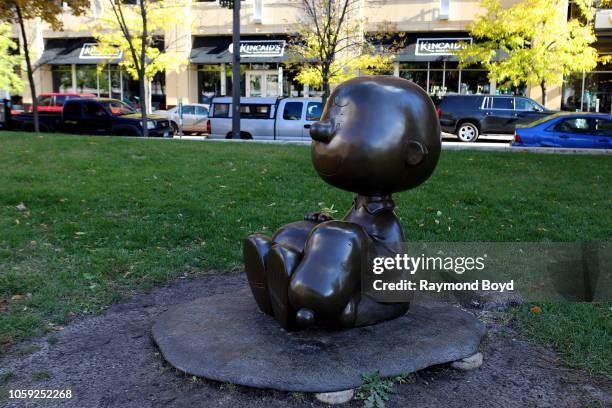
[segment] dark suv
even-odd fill
[[[443,97],[438,107],[438,112],[442,131],[457,135],[460,140],[466,142],[475,142],[481,134],[491,133],[502,134],[513,134],[516,125],[528,123],[556,112],[546,109],[534,101],[525,97],[502,95],[448,95]]]

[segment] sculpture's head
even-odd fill
[[[373,76],[351,79],[341,84],[332,92],[324,108],[320,121],[311,126],[310,133],[313,140],[312,149],[312,160],[319,175],[328,183],[339,188],[363,195],[389,194],[413,188],[424,182],[432,173],[437,163],[441,149],[440,128],[434,105],[426,93],[416,84],[400,78],[385,76]]]

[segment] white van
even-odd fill
[[[311,124],[319,120],[322,110],[321,98],[264,98],[242,97],[240,102],[241,114],[241,139],[270,140],[310,140],[309,131]],[[211,102],[211,106],[207,128],[210,138],[223,139],[232,139],[232,97],[215,97]]]

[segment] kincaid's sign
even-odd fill
[[[286,43],[284,40],[262,40],[260,41],[241,41],[240,46],[240,55],[242,58],[257,57],[283,57]],[[233,53],[233,44],[230,44],[228,52]]]
[[[457,51],[463,48],[465,43],[472,44],[472,38],[466,37],[468,38],[421,38],[417,39],[415,54],[423,56],[438,55],[452,55],[454,51]]]
[[[84,43],[81,49],[79,57],[81,59],[117,59],[122,58],[122,50],[118,47],[101,47],[96,43]]]

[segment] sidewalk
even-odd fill
[[[507,135],[491,135],[486,136],[499,142],[481,142],[469,143],[450,141],[442,141],[442,150],[462,150],[479,151],[502,152],[523,152],[546,154],[569,154],[592,155],[612,155],[612,149],[593,149],[571,148],[522,147],[513,147],[507,142],[499,141],[501,139],[508,139]],[[222,139],[209,139],[205,136],[183,136],[181,140],[189,140],[219,142],[224,143],[256,143],[286,145],[310,145],[312,142],[305,140],[244,140]],[[175,141],[181,138],[174,137]]]

